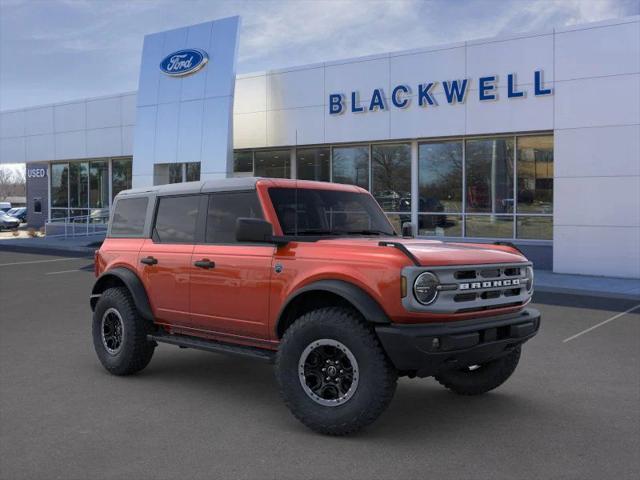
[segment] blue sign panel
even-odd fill
[[[207,53],[205,51],[197,49],[184,49],[170,54],[164,58],[160,64],[160,69],[166,74],[170,76],[185,76],[196,72],[203,68],[207,63],[209,58]]]

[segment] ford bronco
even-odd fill
[[[433,377],[446,388],[461,395],[478,395],[498,387],[510,377],[520,360],[521,345],[537,333],[541,314],[528,306],[533,292],[533,266],[515,247],[505,244],[446,243],[399,236],[371,194],[357,186],[278,179],[236,178],[177,184],[124,191],[117,194],[105,241],[95,255],[96,280],[91,295],[93,343],[101,364],[114,375],[130,375],[147,367],[158,343],[252,357],[275,363],[275,375],[284,403],[301,422],[317,432],[333,435],[350,434],[373,422],[387,408],[395,391],[398,376]]]

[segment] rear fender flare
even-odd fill
[[[137,310],[145,320],[153,321],[153,316],[147,294],[143,284],[138,275],[128,268],[122,267],[117,267],[104,272],[96,281],[91,292],[90,303],[93,311],[99,298],[106,288],[115,280],[125,285],[132,297]]]

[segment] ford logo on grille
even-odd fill
[[[198,49],[183,49],[170,54],[164,58],[160,64],[161,71],[170,76],[185,76],[196,72],[204,67],[207,63],[209,58],[207,53]]]

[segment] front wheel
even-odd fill
[[[517,347],[509,353],[499,358],[483,364],[465,367],[461,369],[442,372],[434,377],[439,383],[455,393],[463,395],[477,395],[485,393],[498,387],[504,383],[514,372],[518,364],[521,353],[521,348]]]
[[[397,372],[385,355],[372,329],[367,326],[356,312],[345,308],[331,307],[312,311],[297,319],[286,332],[281,342],[276,361],[276,375],[281,395],[291,412],[304,424],[316,432],[331,435],[344,435],[356,432],[376,420],[390,403],[396,388]]]

